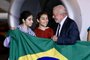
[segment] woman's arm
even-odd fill
[[[90,41],[90,31],[88,31],[87,37],[87,41]]]

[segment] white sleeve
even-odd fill
[[[9,47],[10,40],[10,36],[8,37],[6,37],[3,44],[5,47]]]

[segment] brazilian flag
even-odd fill
[[[13,30],[11,30],[7,33],[11,36],[10,47],[10,51],[9,60],[90,60],[90,42],[80,41],[79,41],[74,45],[58,45],[50,39],[43,38],[39,38],[37,37],[31,36],[28,34],[21,31],[17,29]]]

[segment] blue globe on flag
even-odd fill
[[[59,59],[52,57],[42,57],[40,58],[36,59],[38,60],[59,60]]]

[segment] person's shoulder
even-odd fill
[[[74,20],[68,17],[67,16],[67,20],[71,22],[76,22]]]
[[[48,27],[48,29],[53,30],[51,27]]]
[[[72,19],[68,17],[67,20],[68,18],[67,22],[67,26],[76,27],[78,27],[76,22]]]
[[[48,30],[52,32],[54,30],[50,27],[48,27]]]
[[[77,25],[75,21],[72,19],[68,17],[68,21],[69,23]]]
[[[74,24],[76,24],[76,22],[72,19],[68,17],[67,18],[65,22],[66,25],[68,26]]]

